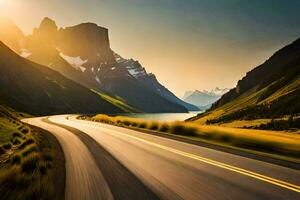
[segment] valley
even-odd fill
[[[216,3],[202,0],[189,2],[179,1],[76,1],[16,1],[0,0],[0,199],[11,200],[64,200],[157,200],[197,200],[250,199],[275,200],[279,199],[300,200],[300,72],[299,3],[289,0],[285,2],[259,1],[250,2],[221,0]]]

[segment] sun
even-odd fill
[[[7,3],[7,0],[0,0],[0,10],[3,10],[5,7]]]
[[[10,0],[0,0],[0,15],[8,12],[8,9],[10,2],[11,4]]]

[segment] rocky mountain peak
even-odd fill
[[[39,31],[50,33],[50,34],[53,33],[57,32],[58,28],[55,21],[47,17],[45,17],[41,22],[41,23],[38,29],[39,29]]]
[[[70,27],[63,28],[59,30],[59,49],[64,53],[68,55],[76,57],[79,56],[83,59],[88,61],[84,66],[89,69],[98,67],[102,64],[110,64],[116,62],[114,57],[113,52],[110,48],[110,45],[108,33],[108,29],[101,27],[96,24],[92,23],[84,23]]]

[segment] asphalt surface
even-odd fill
[[[58,140],[62,147],[65,157],[66,167],[66,176],[65,195],[65,199],[70,200],[77,200],[98,199],[109,200],[114,198],[103,176],[91,154],[85,144],[75,135],[71,132],[67,130],[57,126],[44,122],[43,118],[34,118],[25,120],[24,121],[32,125],[37,126],[48,131],[54,135]]]
[[[62,115],[49,117],[48,121],[42,118],[34,118],[25,120],[30,124],[40,127],[54,134],[62,146],[65,155],[66,165],[66,199],[72,199],[188,199],[223,199],[300,199],[300,171],[298,170],[216,150],[144,133],[124,128],[94,122],[78,120],[73,116]]]

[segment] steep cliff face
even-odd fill
[[[90,23],[83,23],[85,24],[80,24],[76,26],[64,28],[60,29],[58,33],[59,35],[59,39],[57,45],[60,51],[67,55],[74,57],[80,56],[84,60],[88,60],[84,65],[88,70],[94,67],[98,67],[102,64],[110,64],[115,63],[115,61],[112,50],[110,48],[108,33],[108,29],[101,27],[96,24]]]
[[[108,29],[104,28],[92,23],[85,23],[70,27],[62,28],[58,28],[55,22],[48,18],[44,18],[39,27],[34,29],[32,34],[26,37],[26,43],[24,48],[27,53],[25,57],[30,60],[48,67],[61,73],[68,78],[71,79],[84,86],[109,95],[122,98],[131,105],[141,111],[150,112],[187,112],[187,108],[195,111],[196,107],[182,101],[160,84],[152,74],[148,74],[138,61],[131,59],[124,59],[116,54],[111,50],[108,33]]]
[[[70,62],[75,58],[66,55],[60,50],[60,46],[62,43],[62,37],[55,22],[51,19],[47,18],[44,18],[41,23],[39,27],[34,29],[31,35],[27,36],[25,45],[24,49],[26,49],[28,53],[26,57],[28,59],[39,64],[46,66],[61,73],[68,78],[77,82],[86,87],[90,88],[94,88],[97,86],[97,82],[86,73],[82,72],[86,69],[79,65],[78,67],[75,59],[75,63]],[[77,56],[79,60],[81,60],[79,56]],[[76,66],[71,65],[75,64]]]

